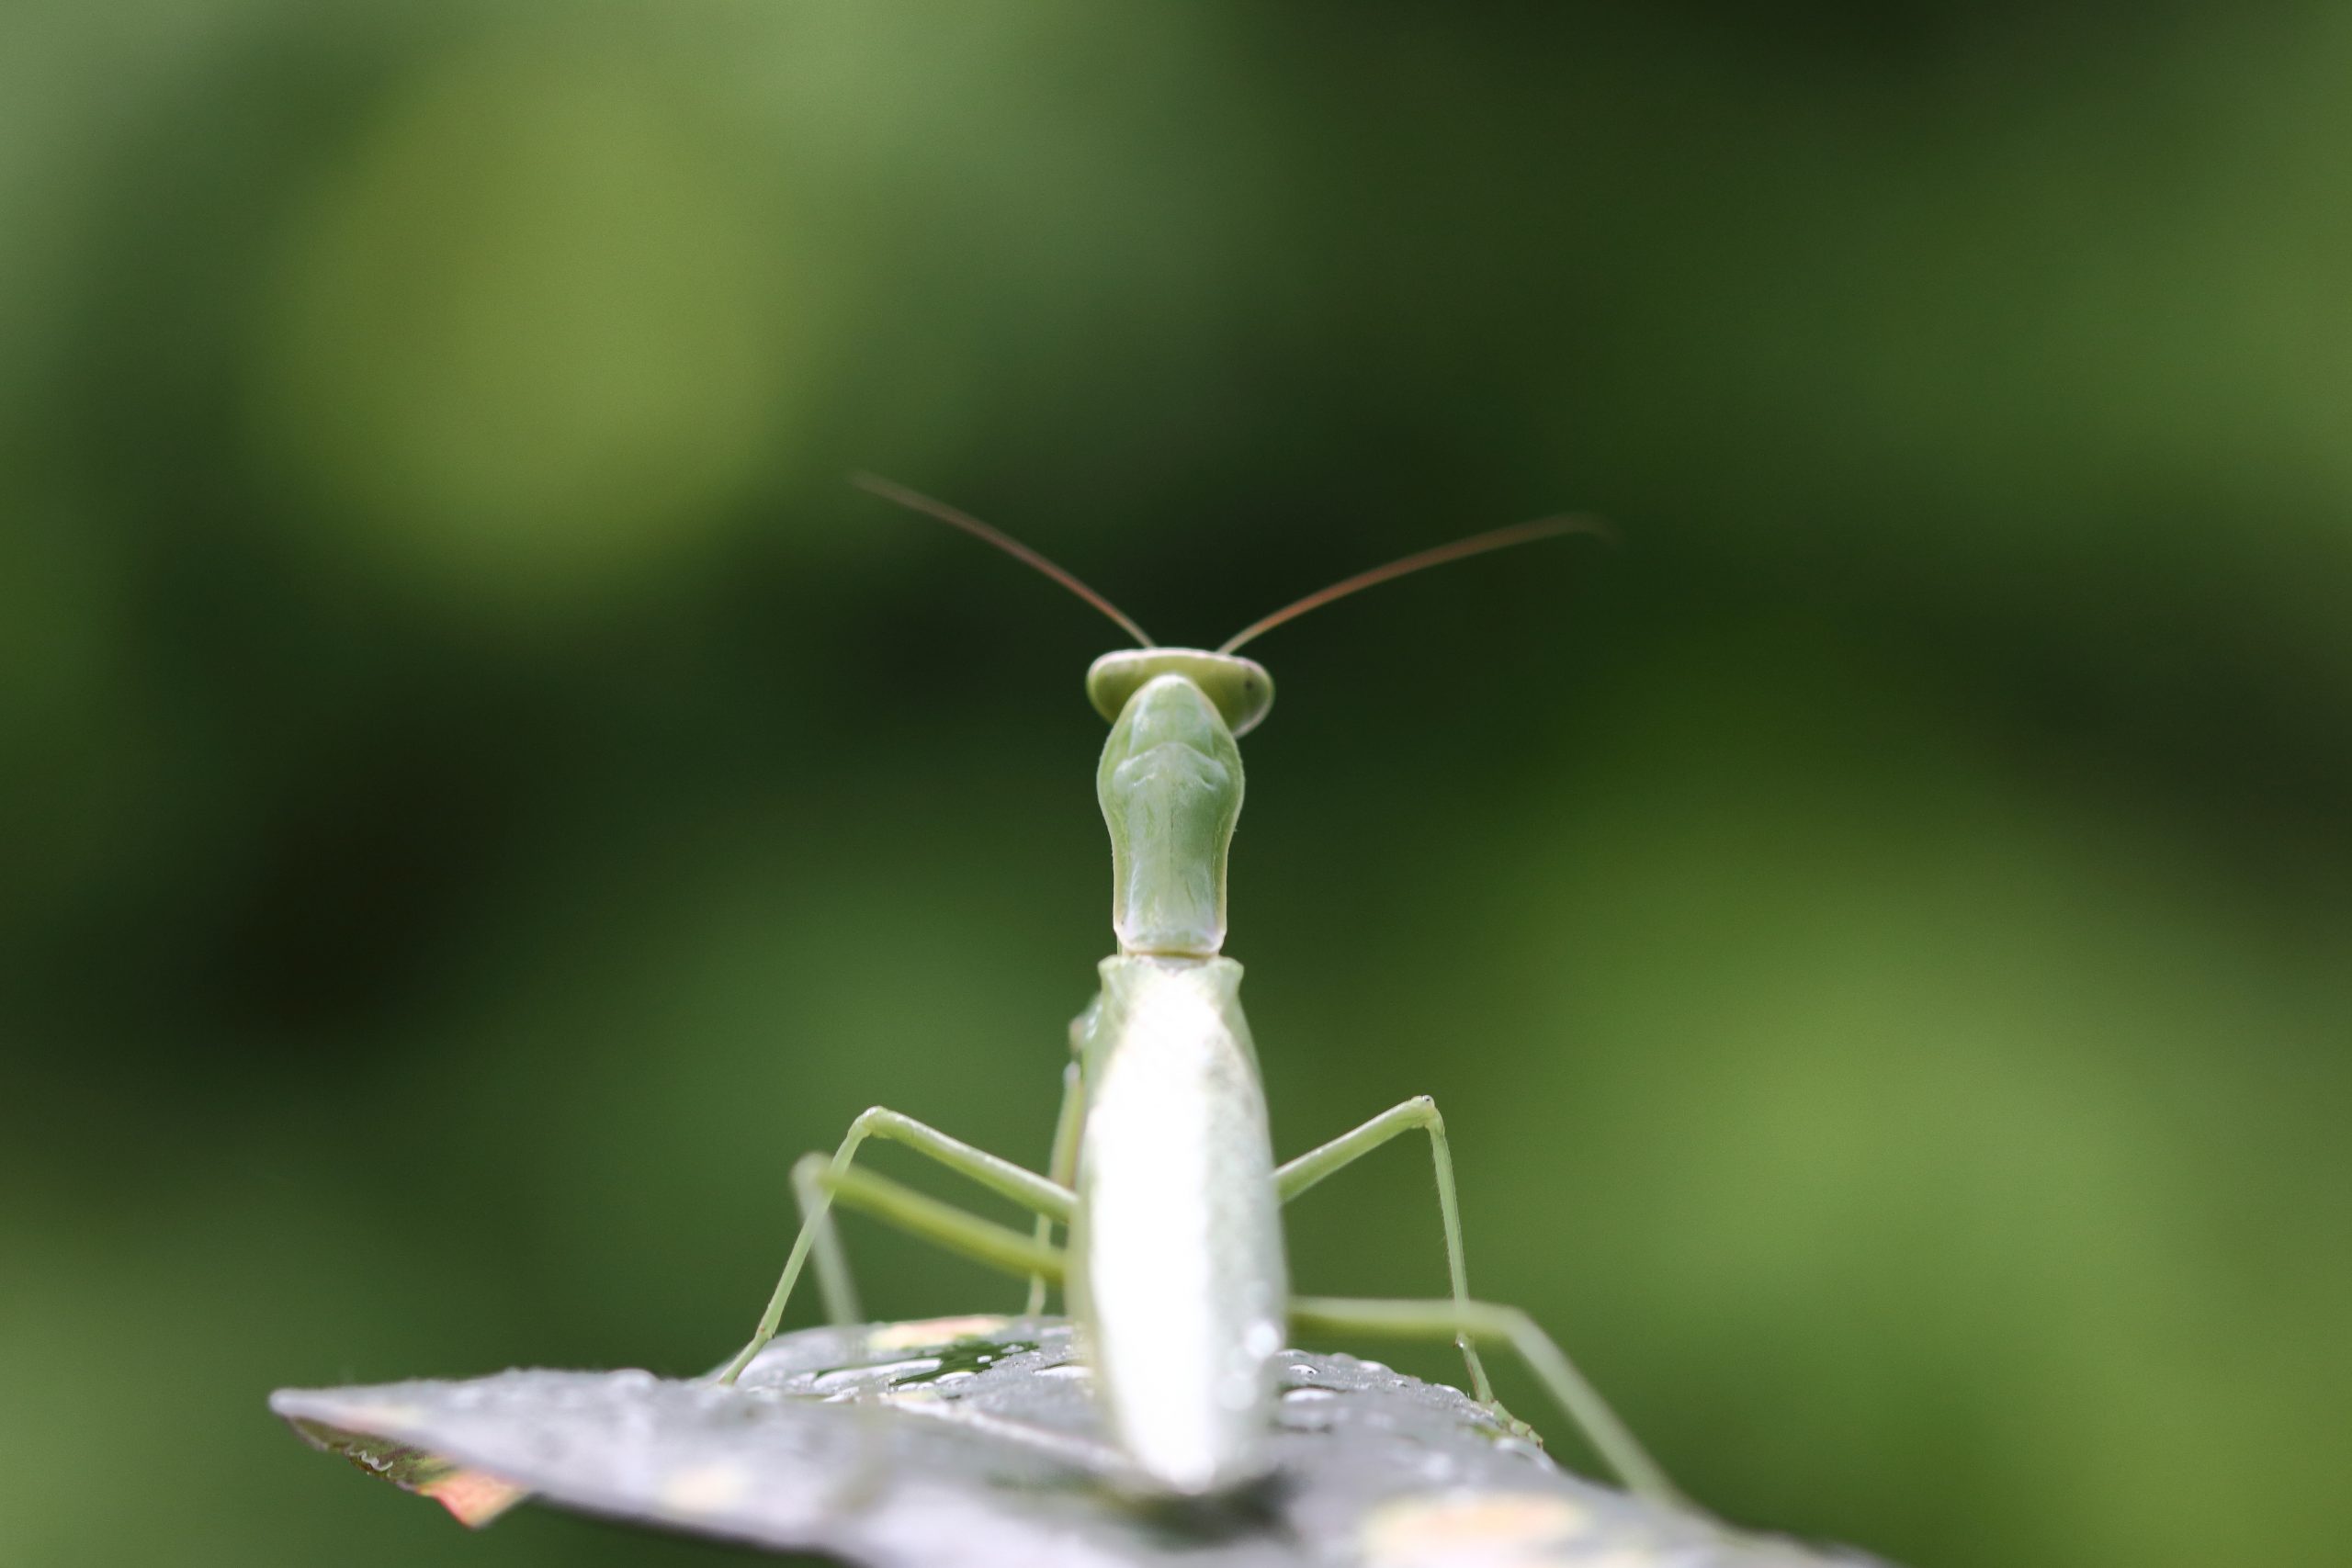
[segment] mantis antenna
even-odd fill
[[[1001,550],[1062,585],[1117,624],[1144,649],[1159,646],[1137,624],[1073,574],[1029,547],[985,523],[945,503],[876,475],[862,472],[852,475],[852,482],[871,493],[970,534]]]
[[[1565,514],[1503,527],[1421,551],[1355,575],[1310,594],[1251,624],[1222,645],[1216,651],[1227,655],[1268,631],[1317,608],[1351,594],[1410,573],[1485,553],[1566,534],[1583,533],[1614,540],[1615,535],[1604,521],[1588,516]]]

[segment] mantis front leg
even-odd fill
[[[815,1247],[829,1312],[837,1323],[855,1318],[855,1303],[831,1225],[830,1207],[835,1194],[855,1188],[874,1209],[932,1239],[967,1250],[976,1238],[941,1218],[941,1210],[966,1227],[987,1224],[873,1178],[854,1178],[850,1168],[860,1145],[870,1136],[899,1142],[1047,1220],[1069,1222],[1076,1196],[1067,1188],[884,1107],[874,1107],[856,1118],[830,1162],[819,1154],[807,1156],[795,1168],[795,1185],[804,1221],[753,1337],[718,1376],[720,1384],[731,1384],[775,1334],[802,1267]],[[1051,1249],[1016,1235],[1029,1262],[1021,1271],[1035,1277],[1059,1272]]]
[[[1425,1130],[1430,1137],[1453,1299],[1458,1305],[1470,1302],[1454,1175],[1442,1115],[1431,1098],[1424,1095],[1404,1101],[1346,1134],[1280,1167],[1275,1173],[1278,1193],[1284,1203],[1402,1134],[1417,1129]],[[1456,1335],[1456,1343],[1464,1357],[1475,1398],[1485,1404],[1495,1405],[1490,1382],[1476,1350],[1473,1336],[1464,1331]]]

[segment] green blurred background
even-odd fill
[[[268,1387],[548,1364],[702,1370],[748,1330],[789,1232],[786,1164],[876,1100],[1042,1160],[1064,1036],[1110,939],[1083,668],[1116,634],[1044,581],[842,482],[873,468],[1023,534],[1172,641],[1204,641],[1347,571],[1469,531],[1576,505],[1614,517],[1623,547],[1551,546],[1385,589],[1261,643],[1283,701],[1252,739],[1233,926],[1285,1153],[1426,1090],[1454,1128],[1476,1284],[1552,1325],[1695,1493],[1736,1517],[1854,1541],[1925,1568],[2315,1562],[2341,1558],[2352,1435],[2352,13],[2336,5],[1217,6],[10,0],[0,36],[0,1562],[669,1564],[727,1554],[529,1510],[481,1537],[300,1447],[262,1409]],[[1424,1158],[1400,1148],[1295,1210],[1296,1277],[1315,1291],[1430,1292],[1443,1280]],[[851,1237],[873,1308],[907,1316],[1012,1304],[1017,1290],[865,1227]]]

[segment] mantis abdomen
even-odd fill
[[[1079,1167],[1068,1288],[1110,1423],[1121,1448],[1151,1483],[1169,1491],[1197,1495],[1252,1480],[1262,1467],[1272,1393],[1271,1359],[1284,1342],[1287,1286],[1271,1145],[1256,1060],[1237,996],[1242,968],[1231,960],[1120,956],[1102,962],[1102,998],[1089,1017],[1081,1043],[1087,1111]]]

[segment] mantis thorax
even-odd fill
[[[1226,931],[1227,853],[1243,799],[1243,772],[1234,728],[1211,696],[1189,673],[1170,671],[1152,674],[1133,688],[1119,708],[1098,770],[1098,794],[1113,846],[1114,923],[1122,953],[1204,958],[1218,954]],[[1271,682],[1261,687],[1270,702]]]

